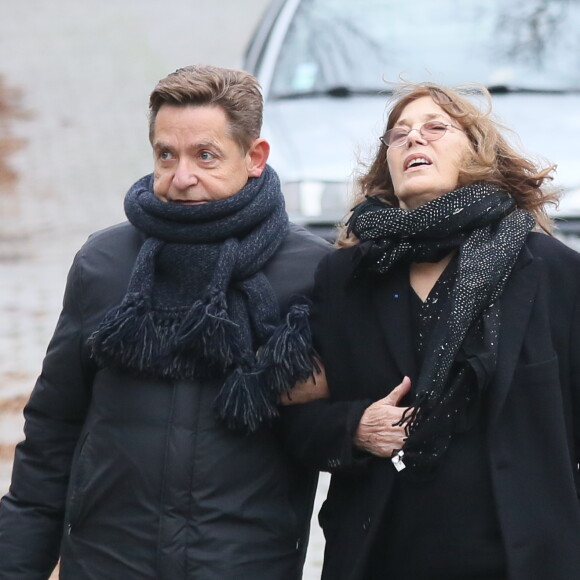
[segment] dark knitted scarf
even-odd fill
[[[495,367],[500,319],[498,299],[534,221],[530,213],[516,208],[515,203],[508,193],[490,184],[478,183],[463,187],[437,198],[413,211],[390,207],[375,198],[370,198],[355,208],[349,222],[349,229],[360,239],[357,271],[365,270],[377,274],[386,274],[396,263],[437,262],[454,249],[458,250],[457,273],[448,299],[425,347],[425,357],[413,390],[412,410],[402,418],[408,437],[402,450],[392,458],[398,469],[408,468],[408,475],[422,477],[431,475],[448,447],[453,434],[465,426],[467,413],[472,413]]]
[[[312,373],[311,342],[308,323],[308,305],[302,300],[293,304],[282,322],[277,298],[262,269],[288,234],[288,220],[277,175],[268,165],[260,178],[252,178],[236,195],[206,204],[187,206],[163,202],[153,194],[153,175],[142,178],[129,191],[125,199],[125,211],[130,222],[147,236],[137,258],[126,294],[120,305],[110,310],[91,339],[93,352],[98,364],[139,375],[173,380],[192,379],[207,381],[219,380],[221,387],[216,399],[217,414],[231,427],[253,431],[276,416],[280,395]]]

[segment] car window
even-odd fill
[[[375,91],[389,89],[384,80],[397,81],[400,75],[406,80],[416,81],[433,80],[450,86],[474,79],[495,89],[548,90],[579,90],[580,81],[580,0],[436,0],[414,0],[408,3],[396,0],[303,0],[286,35],[275,70],[270,93],[272,98],[327,91],[342,87],[357,91]]]

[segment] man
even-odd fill
[[[0,506],[0,578],[4,580],[48,579],[60,556],[61,579],[172,580],[179,578],[201,580],[289,580],[301,578],[316,477],[296,464],[282,451],[276,431],[277,404],[297,380],[306,379],[313,371],[305,304],[290,299],[309,293],[316,263],[330,249],[327,243],[288,222],[277,175],[266,163],[270,145],[261,137],[262,99],[256,79],[245,72],[206,66],[193,66],[179,70],[160,81],[150,97],[150,138],[154,155],[154,173],[139,180],[126,195],[125,208],[129,221],[93,235],[77,255],[68,278],[63,310],[36,385],[25,410],[25,440],[17,446],[11,487]]]

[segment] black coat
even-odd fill
[[[285,580],[301,578],[317,473],[297,465],[281,448],[279,435],[273,429],[246,436],[231,432],[215,419],[212,406],[219,385],[141,379],[94,367],[86,341],[108,310],[122,300],[136,257],[145,237],[126,222],[92,236],[76,257],[68,278],[63,310],[36,385],[25,410],[25,440],[17,447],[11,488],[0,505],[0,579],[5,580],[46,580],[60,555],[62,579],[174,580],[178,578],[201,580]],[[316,264],[331,248],[325,241],[295,226],[264,269],[284,310],[294,294],[311,292]]]
[[[501,299],[501,325],[497,368],[488,395],[486,443],[494,495],[507,559],[510,580],[569,580],[580,577],[580,478],[578,465],[580,458],[580,255],[549,236],[532,232],[518,259]],[[413,348],[408,311],[399,307],[401,290],[395,276],[388,276],[378,283],[362,277],[351,283],[353,249],[337,251],[322,261],[316,277],[314,329],[317,345],[326,367],[332,399],[286,409],[284,417],[289,445],[300,458],[333,473],[329,493],[319,517],[327,541],[323,577],[327,580],[355,580],[360,579],[397,473],[388,459],[379,459],[355,450],[351,441],[363,411],[372,401],[383,397],[413,369]],[[387,325],[399,330],[387,332]]]

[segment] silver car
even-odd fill
[[[349,194],[357,168],[373,155],[384,127],[389,94],[398,80],[439,82],[450,87],[476,81],[488,87],[493,94],[495,116],[515,132],[511,143],[527,153],[557,164],[557,182],[564,190],[564,196],[556,215],[561,232],[580,230],[580,138],[580,0],[415,0],[403,3],[397,0],[273,0],[247,48],[243,67],[261,80],[265,98],[264,136],[272,143],[271,163],[280,175],[291,219],[332,238],[334,225],[343,219],[348,209]]]

